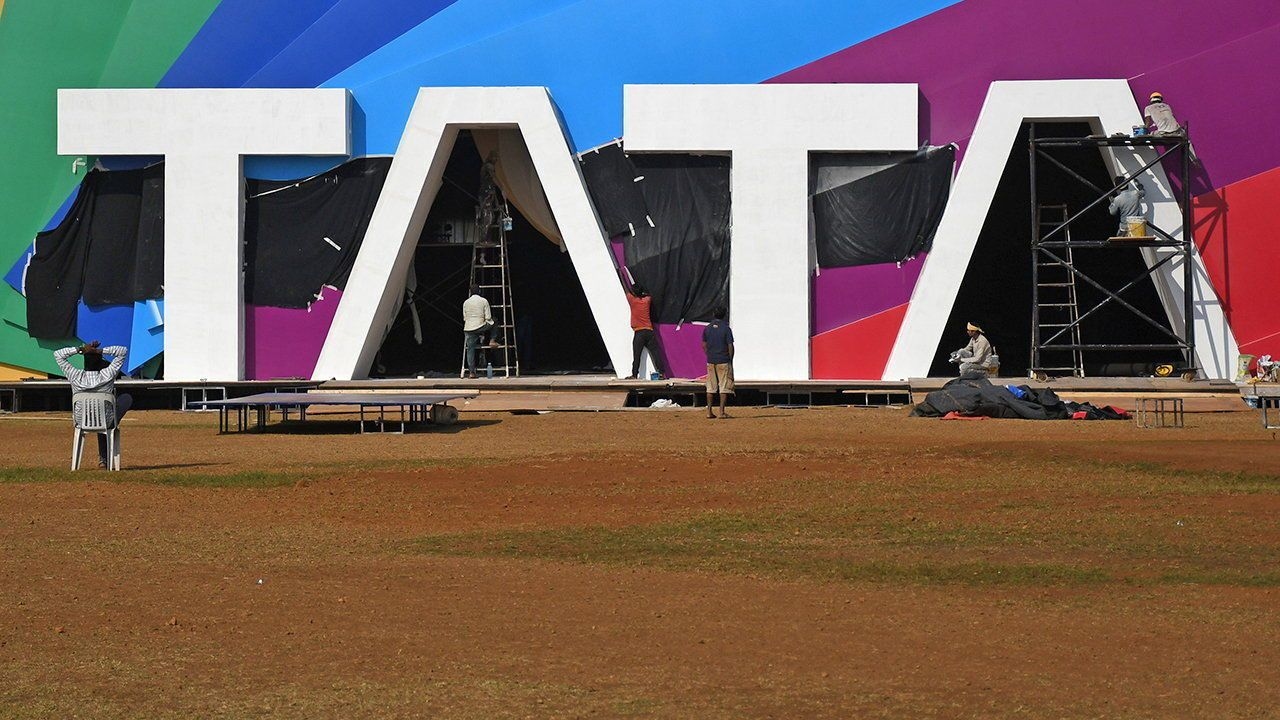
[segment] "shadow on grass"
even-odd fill
[[[262,430],[254,428],[241,432],[232,432],[227,435],[249,434],[260,435],[360,435],[360,420],[338,420],[313,418],[306,421],[293,420],[266,425]],[[436,425],[428,423],[414,423],[406,424],[404,434],[415,435],[455,434],[472,429],[498,424],[501,420],[491,419],[476,419],[472,420],[461,420],[452,425]],[[400,434],[400,420],[388,418],[383,425],[386,434]],[[378,428],[377,420],[365,419],[365,434],[374,435],[385,434]]]
[[[154,465],[124,466],[123,471],[148,471],[202,467],[215,467],[228,465],[230,463],[200,463],[178,463]]]

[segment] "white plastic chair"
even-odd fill
[[[72,471],[79,470],[84,447],[84,438],[86,434],[104,434],[107,439],[107,455],[109,459],[109,470],[121,470],[119,434],[118,424],[116,420],[116,398],[112,393],[92,392],[73,392],[73,416],[75,423],[71,467]]]

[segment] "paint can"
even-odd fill
[[[1131,133],[1133,137],[1142,137],[1147,135],[1148,133],[1147,127],[1143,126],[1132,126],[1132,133]]]
[[[1147,231],[1145,218],[1141,216],[1126,216],[1125,221],[1128,231],[1128,237],[1143,237],[1147,235]]]

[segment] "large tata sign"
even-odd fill
[[[624,88],[623,129],[628,152],[719,153],[732,157],[731,317],[737,342],[736,373],[743,379],[797,380],[809,378],[810,292],[809,154],[813,152],[911,151],[918,146],[919,89],[913,84],[827,84],[819,85],[643,85]],[[247,155],[349,155],[350,99],[346,89],[95,89],[58,92],[58,152],[67,155],[164,155],[166,159],[165,348],[167,380],[235,380],[243,376],[243,157]],[[631,336],[628,309],[602,230],[551,98],[544,87],[421,87],[313,375],[317,379],[364,377],[399,306],[409,265],[459,129],[519,128],[615,369],[628,368]],[[883,377],[889,380],[926,374],[1014,140],[1024,120],[1083,120],[1108,136],[1143,121],[1125,80],[993,82]],[[1209,376],[1226,377],[1237,351],[1220,306],[1197,259],[1195,330],[1200,363]],[[1182,233],[1175,197],[1158,165],[1144,177],[1153,222]],[[1165,263],[1154,278],[1174,328],[1181,328],[1182,271],[1176,263]],[[1148,149],[1132,149],[1105,156],[1113,172],[1136,170],[1152,158]],[[1149,251],[1147,262],[1159,262],[1158,251]]]

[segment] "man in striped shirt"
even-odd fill
[[[128,349],[120,345],[101,348],[99,341],[95,340],[85,345],[62,348],[54,352],[55,361],[71,385],[73,392],[99,392],[115,394],[115,381],[120,376]],[[125,394],[117,397],[115,407],[115,421],[117,426],[132,404],[132,396]],[[107,439],[105,435],[98,434],[99,467],[107,467]],[[83,354],[85,368],[81,370],[70,363],[69,357],[75,354]],[[103,355],[110,355],[112,359],[108,364]],[[81,421],[77,415],[76,422]],[[73,413],[77,412],[73,405]]]

